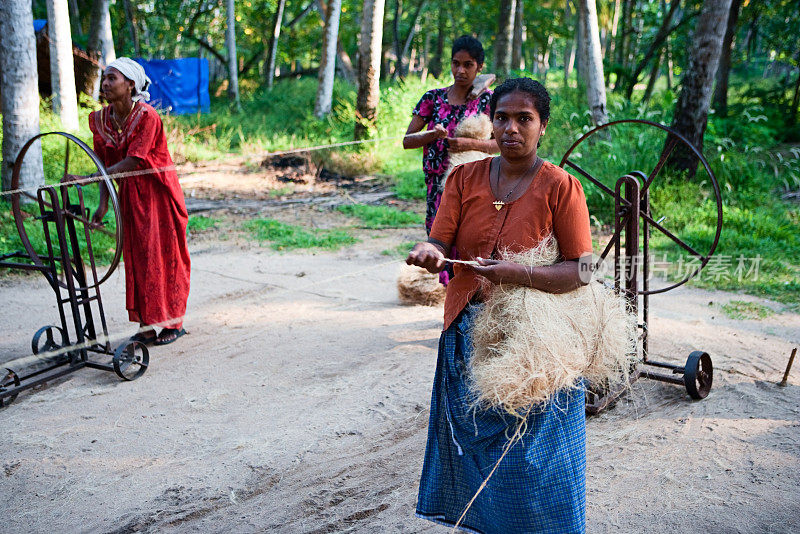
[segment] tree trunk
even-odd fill
[[[83,37],[84,33],[83,27],[80,15],[79,5],[77,0],[69,0],[70,19],[72,30],[77,37]]]
[[[513,69],[524,70],[525,66],[523,54],[523,44],[526,37],[524,23],[524,3],[522,0],[518,0],[514,20],[514,25],[512,49],[511,66]]]
[[[283,16],[286,0],[279,0],[273,23],[273,28],[269,43],[269,53],[267,63],[267,73],[266,80],[267,88],[272,88],[274,80],[276,63],[277,50]]]
[[[722,47],[720,60],[716,75],[716,85],[713,100],[713,106],[717,114],[722,117],[727,117],[728,97],[728,88],[729,76],[731,65],[731,53],[742,0],[732,0]]]
[[[671,21],[680,4],[680,0],[672,0],[669,11],[665,15],[653,41],[649,47],[641,61],[637,65],[628,78],[626,96],[629,101],[640,74],[660,49],[662,45],[671,32]]]
[[[662,52],[657,55],[654,61],[646,88],[641,101],[644,102],[648,102],[651,96],[654,89],[655,84],[659,78],[661,67],[662,58],[664,54],[663,50]]]
[[[681,82],[682,88],[676,105],[672,127],[702,152],[704,134],[706,127],[712,87],[719,62],[731,0],[705,0],[696,25],[689,52],[688,65]],[[679,144],[672,153],[667,165],[675,169],[688,172],[688,177],[694,176],[698,161],[694,154]],[[673,139],[668,138],[666,147]]]
[[[341,0],[330,0],[327,6],[325,17],[325,26],[319,70],[318,85],[314,114],[317,118],[321,119],[330,113],[332,105],[332,98],[335,73],[336,54],[340,16],[342,4]]]
[[[131,4],[131,0],[124,0],[124,9],[131,36],[135,54],[137,57],[141,57],[141,51],[140,42],[138,34],[136,6]]]
[[[430,65],[430,70],[433,76],[437,79],[441,77],[443,69],[444,49],[446,26],[446,8],[443,6],[439,9],[438,18],[437,39],[435,53]]]
[[[567,38],[565,41],[564,66],[564,87],[567,88],[569,84],[569,78],[574,65],[576,49],[574,40]],[[564,9],[564,18],[565,22],[569,22],[571,18],[570,0],[565,0]]]
[[[235,27],[235,0],[226,0],[226,16],[227,20],[226,43],[228,54],[228,68],[229,78],[228,95],[230,100],[234,102],[237,109],[241,109],[238,84],[238,66],[236,46]]]
[[[576,9],[575,42],[576,58],[574,64],[576,75],[576,86],[580,87],[582,82],[585,70],[585,62],[586,58],[585,53],[585,40],[583,36],[583,28],[581,23],[581,19],[579,11],[580,9],[578,4],[579,0],[574,1]]]
[[[420,4],[418,6],[414,16],[406,39],[402,50],[398,59],[398,63],[400,71],[399,73],[401,77],[407,75],[408,71],[408,66],[403,60],[408,53],[410,47],[419,25],[420,19],[428,0],[420,0]]]
[[[0,45],[0,93],[2,100],[3,135],[2,142],[2,189],[9,191],[14,163],[23,145],[32,137],[40,133],[39,126],[39,100],[36,57],[36,45],[32,22],[33,18],[30,0],[1,0],[0,5]],[[21,172],[19,187],[28,189],[37,187],[43,184],[43,168],[41,147],[40,143],[36,143],[28,152]]]
[[[631,8],[631,4],[633,0],[622,0],[622,15],[619,28],[617,42],[615,46],[616,56],[615,61],[617,69],[624,69],[626,62],[626,54],[627,56],[626,43],[628,38],[628,34],[630,30]]]
[[[102,69],[116,59],[111,25],[109,8],[110,0],[93,0],[91,18],[89,37],[87,45],[87,51],[90,56],[98,58],[100,65],[97,71],[93,86],[93,96],[96,100],[99,95],[100,76],[102,73]]]
[[[608,44],[606,50],[606,60],[612,67],[606,73],[606,86],[610,87],[610,80],[609,78],[610,74],[614,69],[613,67],[615,47],[617,42],[617,37],[621,7],[621,0],[615,0],[615,4],[612,19],[612,24],[610,33],[608,37]]]
[[[549,68],[550,60],[550,53],[554,37],[551,32],[548,36],[547,41],[544,48],[542,52],[540,63],[539,71],[542,84],[545,84]]]
[[[495,70],[498,76],[503,77],[507,77],[509,73],[511,65],[511,51],[513,40],[514,23],[517,0],[500,0],[500,4],[498,24],[498,30],[495,42]]]
[[[800,106],[800,68],[799,66],[798,71],[797,79],[795,84],[793,97],[791,107],[791,122],[788,124],[791,126],[797,122],[798,118],[798,109]],[[798,59],[800,60],[800,52],[798,52]],[[797,63],[800,64],[800,61]]]
[[[48,35],[50,54],[50,65],[53,111],[60,116],[62,125],[66,131],[77,131],[79,127],[76,89],[74,71],[71,34],[67,0],[47,0],[48,28]]]
[[[579,16],[584,42],[585,72],[583,73],[586,83],[587,98],[593,121],[596,126],[607,123],[606,98],[602,60],[597,17],[596,0],[579,0]]]
[[[336,73],[343,79],[352,84],[355,80],[355,74],[351,58],[347,53],[342,44],[340,39],[337,38],[337,50]]]
[[[431,34],[430,32],[425,32],[424,36],[422,53],[421,60],[421,67],[420,78],[423,84],[425,83],[428,75],[429,67],[430,46]]]
[[[385,0],[364,0],[362,12],[358,67],[358,87],[356,107],[356,118],[354,134],[356,140],[368,138],[372,134],[379,100],[379,82],[382,46],[383,25]]]
[[[399,28],[402,15],[402,0],[395,0],[395,6],[392,29],[393,45],[395,56],[395,63],[392,75],[392,79],[396,78],[399,74],[401,58],[400,30]]]
[[[665,51],[667,59],[667,66],[666,73],[667,77],[666,81],[668,90],[671,92],[675,84],[674,83],[673,76],[674,68],[672,52],[672,47],[668,39],[667,39]]]

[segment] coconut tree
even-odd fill
[[[79,128],[76,91],[69,14],[67,0],[47,0],[48,28],[50,55],[50,62],[51,82],[53,99],[52,104],[54,112],[59,115],[63,126],[66,130],[75,131]]]
[[[21,148],[31,137],[39,134],[39,101],[36,58],[36,46],[33,28],[31,4],[30,0],[1,0],[0,5],[0,75],[0,93],[2,97],[3,136],[2,143],[2,188],[7,191],[10,187],[13,166]],[[37,187],[43,183],[43,169],[41,147],[37,144],[28,151],[20,177],[20,187],[27,188]]]
[[[235,0],[227,0],[226,5],[227,26],[226,37],[226,44],[228,52],[228,66],[229,76],[228,97],[234,102],[237,109],[240,109],[240,102],[238,82],[238,65],[236,47],[235,22],[236,22],[235,11]]]
[[[99,94],[100,78],[101,70],[116,59],[109,9],[110,0],[93,0],[92,7],[89,37],[87,45],[87,51],[91,57],[99,58],[98,68],[95,72],[95,79],[93,85],[93,93],[94,98],[98,98]]]
[[[689,53],[688,65],[681,82],[681,91],[675,108],[672,128],[679,132],[701,151],[703,144],[703,137],[706,127],[714,79],[718,66],[728,19],[731,0],[705,0],[695,28]],[[690,178],[696,171],[698,161],[695,154],[678,144],[667,163],[670,167],[688,172]],[[668,139],[664,148],[669,147],[674,140]]]
[[[588,102],[594,124],[599,125],[607,122],[606,97],[603,71],[603,67],[598,25],[596,4],[595,0],[578,0],[581,35],[583,40],[581,44],[582,64],[581,73],[586,83],[586,90]]]
[[[354,133],[356,139],[368,138],[373,128],[379,100],[379,81],[385,0],[364,0],[361,21],[361,28],[358,67],[358,88],[356,106],[357,114]]]
[[[267,62],[266,77],[266,82],[267,88],[271,88],[273,86],[276,64],[277,49],[285,6],[286,4],[286,0],[279,0],[273,23],[272,32],[269,43],[269,50]]]
[[[510,70],[511,65],[513,40],[517,0],[500,0],[498,26],[498,31],[494,46],[495,48],[495,69],[498,75],[503,76],[507,76]]]
[[[341,0],[330,0],[325,15],[325,26],[319,70],[319,82],[314,113],[317,118],[324,118],[331,110],[337,48],[337,42],[341,9]]]

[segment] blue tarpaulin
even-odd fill
[[[168,60],[146,60],[135,57],[135,61],[142,65],[147,75],[152,81],[149,91],[151,97],[148,103],[158,109],[174,114],[184,114],[200,112],[208,112],[210,107],[210,99],[208,87],[209,81],[209,68],[207,59],[199,58],[187,58]]]
[[[35,33],[37,33],[43,29],[46,25],[48,20],[44,19],[34,19],[33,24],[34,22],[34,29]]]

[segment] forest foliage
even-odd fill
[[[359,34],[361,1],[343,0],[339,30],[340,51],[332,112],[322,120],[313,117],[325,1],[286,0],[276,62],[276,86],[265,88],[267,54],[278,0],[236,0],[236,25],[242,112],[233,112],[223,92],[227,82],[224,3],[220,0],[118,0],[111,3],[111,17],[117,55],[163,58],[203,56],[212,64],[212,113],[164,118],[177,159],[200,160],[222,158],[231,153],[259,154],[286,149],[352,140],[356,87],[343,56],[355,66]],[[735,272],[737,258],[760,258],[758,279],[714,275],[695,281],[702,286],[744,290],[798,305],[800,298],[800,206],[800,118],[798,114],[800,83],[800,3],[788,0],[732,0],[740,8],[731,43],[726,108],[712,105],[703,150],[722,189],[724,226],[717,255],[732,262],[727,274]],[[598,0],[597,4],[610,120],[637,118],[669,125],[688,59],[693,27],[704,2],[687,0]],[[473,34],[485,44],[487,73],[494,70],[499,8],[504,1],[387,0],[382,50],[381,95],[375,138],[401,137],[410,117],[410,110],[426,89],[449,84],[449,46],[456,35]],[[592,127],[575,55],[580,42],[575,1],[521,1],[523,19],[521,45],[510,75],[530,75],[545,82],[553,95],[553,113],[542,155],[557,163],[570,145]],[[391,176],[397,197],[409,199],[424,197],[419,151],[403,151],[397,138],[356,148],[319,152],[313,157],[346,174],[377,173]],[[701,177],[691,182],[666,175],[653,190],[652,205],[699,247],[711,244],[715,207],[709,182]],[[618,170],[635,168],[639,156],[657,153],[664,142],[657,132],[630,132],[581,153],[584,163],[611,177]],[[584,184],[595,227],[607,229],[611,219],[608,201],[600,191]],[[75,0],[80,16],[73,20],[73,36],[77,45],[86,45],[92,0]],[[654,250],[675,261],[682,252],[668,240],[654,239]],[[14,239],[4,221],[0,249],[6,249]],[[34,0],[34,17],[45,17],[45,0]],[[44,129],[55,125],[43,104]],[[285,231],[271,222],[259,231]]]

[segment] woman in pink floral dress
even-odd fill
[[[442,196],[442,182],[449,164],[449,152],[475,150],[491,153],[499,152],[495,139],[485,140],[452,136],[456,126],[467,117],[481,113],[489,114],[490,91],[484,91],[475,98],[468,100],[476,76],[482,70],[484,61],[484,50],[479,40],[467,35],[457,38],[452,47],[451,66],[454,83],[448,87],[429,90],[422,97],[415,107],[406,135],[419,132],[427,126],[425,135],[406,137],[403,142],[404,149],[423,148],[423,170],[427,189],[426,230],[429,234]],[[440,279],[446,286],[449,277],[444,270]]]

